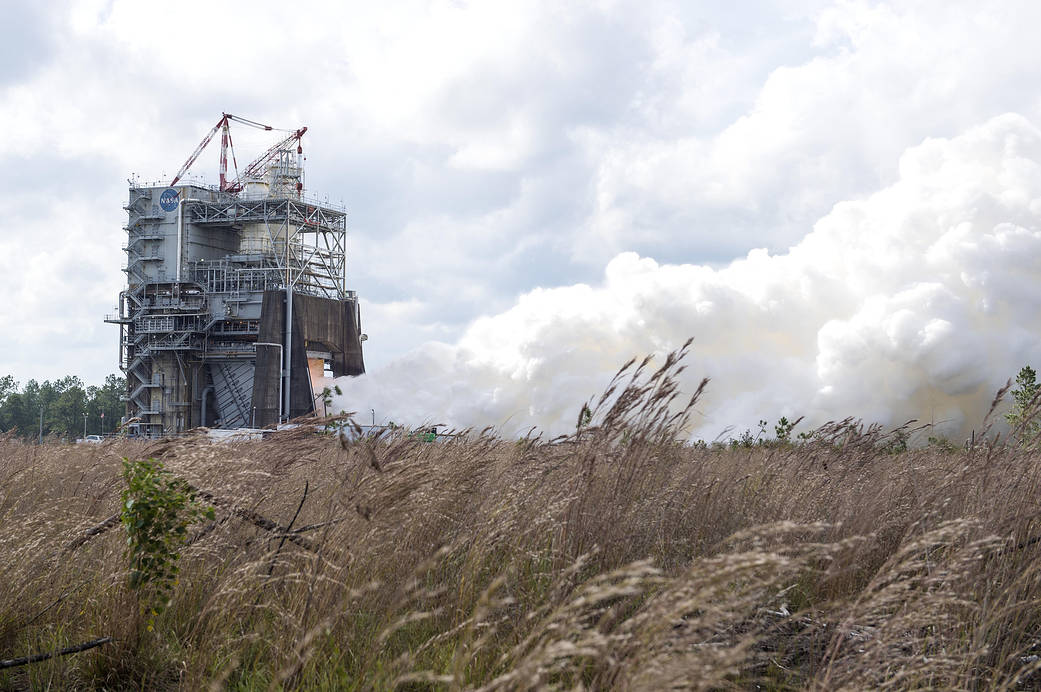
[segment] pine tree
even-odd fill
[[[1021,442],[1029,442],[1036,438],[1041,430],[1041,423],[1038,419],[1037,402],[1034,401],[1041,389],[1041,383],[1037,383],[1037,376],[1035,370],[1028,365],[1021,369],[1016,378],[1016,387],[1011,393],[1013,400],[1012,407],[1005,417],[1013,431],[1019,430],[1018,437]]]

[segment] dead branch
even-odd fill
[[[348,520],[349,517],[342,517],[340,518],[318,523],[310,524],[294,529],[291,533],[299,534],[311,531],[328,526],[338,524]]]
[[[85,579],[79,582],[77,585],[63,593],[47,606],[28,619],[20,627],[24,628],[30,625],[47,612],[62,602],[71,594],[88,583],[90,581]]]
[[[251,510],[236,506],[232,501],[216,497],[212,493],[189,486],[198,496],[259,528],[263,529],[285,538],[310,551],[316,552],[317,550],[312,541],[300,535],[300,531],[292,531],[290,527],[285,527]],[[100,523],[89,529],[72,541],[64,549],[62,554],[66,554],[78,548],[94,537],[106,532],[120,523],[120,514],[116,513]]]
[[[285,543],[291,536],[292,529],[308,496],[309,488],[309,482],[305,480],[305,487],[299,504],[296,511],[281,537],[278,547],[272,557],[268,572],[268,577],[272,576],[278,556],[283,548]]]
[[[285,533],[288,540],[312,552],[318,552],[312,541],[269,519],[251,510],[240,507],[225,499],[219,498],[206,491],[193,488],[191,489],[200,497],[261,529],[281,535]]]
[[[110,516],[100,523],[89,529],[68,544],[64,549],[63,554],[68,553],[76,549],[95,536],[102,534],[120,523],[120,514],[117,513]]]
[[[0,660],[0,669],[16,667],[39,662],[56,657],[77,653],[91,649],[113,641],[113,637],[103,637],[57,651],[32,655],[15,659],[5,660]]]

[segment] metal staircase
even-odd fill
[[[229,361],[211,363],[217,409],[221,419],[221,427],[226,428],[246,427],[252,424],[252,403],[254,366],[252,362],[244,361]]]

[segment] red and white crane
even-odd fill
[[[235,194],[242,190],[246,180],[258,177],[262,173],[264,166],[274,158],[282,150],[295,141],[299,165],[302,154],[302,145],[300,140],[307,130],[306,126],[292,132],[284,139],[270,148],[259,157],[248,165],[243,174],[239,176],[230,130],[230,121],[267,131],[277,130],[272,126],[223,112],[220,120],[206,135],[172,180],[170,186],[174,186],[187,172],[218,131],[222,130],[219,176],[219,189],[223,192]],[[229,181],[227,159],[230,148],[235,175],[235,179]],[[302,183],[297,182],[297,194],[302,192]]]

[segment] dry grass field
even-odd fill
[[[838,424],[810,442],[724,449],[675,443],[689,410],[677,405],[672,360],[661,371],[623,377],[577,434],[561,440],[514,440],[477,432],[436,444],[409,437],[349,441],[300,429],[245,444],[210,444],[200,438],[71,446],[0,439],[0,660],[50,652],[105,636],[113,641],[87,651],[0,670],[0,689],[669,689],[1017,689],[1041,686],[1041,454],[990,443],[967,449],[887,450],[879,432]],[[123,458],[154,458],[200,491],[216,514],[189,527],[171,602],[150,627],[139,593],[128,586],[127,533],[119,521]]]

